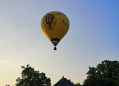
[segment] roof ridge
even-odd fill
[[[71,82],[71,81],[66,78],[62,77],[57,83],[52,86],[77,86],[75,85]]]

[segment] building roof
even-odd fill
[[[64,77],[62,78],[55,84],[53,85],[56,86],[77,86],[75,85],[65,78]]]

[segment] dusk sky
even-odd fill
[[[63,76],[68,79],[75,83],[83,83],[87,76],[86,74],[90,67],[95,67],[104,60],[108,60],[112,61],[116,60],[119,61],[119,0],[0,0],[0,86],[11,85],[15,85],[17,77],[21,77],[22,70],[20,66],[25,66],[28,64],[35,69],[45,73],[47,77],[51,79],[52,86],[60,80]],[[53,50],[54,48],[53,44],[47,38],[42,31],[41,26],[41,20],[43,16],[47,13],[52,11],[59,11],[63,13],[69,18],[70,24],[69,30],[63,39],[58,43],[56,52]]]

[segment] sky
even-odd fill
[[[51,79],[52,86],[60,80],[63,76],[68,79],[75,83],[83,83],[87,76],[86,74],[90,67],[95,67],[104,60],[108,60],[112,61],[116,60],[119,61],[119,0],[0,0],[0,86],[11,85],[15,85],[17,77],[21,77],[22,70],[20,66],[25,66],[28,64],[35,69],[45,73],[47,77]],[[59,11],[63,13],[69,18],[70,24],[69,30],[63,39],[58,43],[56,52],[53,50],[54,46],[43,33],[41,27],[41,20],[43,16],[47,13],[52,11]]]

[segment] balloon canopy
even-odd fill
[[[59,43],[59,42],[65,35],[69,29],[69,21],[66,15],[60,12],[56,11],[51,11],[53,12],[50,12],[44,15],[41,21],[41,27],[43,32],[46,36],[54,45],[55,46]],[[55,48],[54,46],[54,50],[56,50],[56,46]]]

